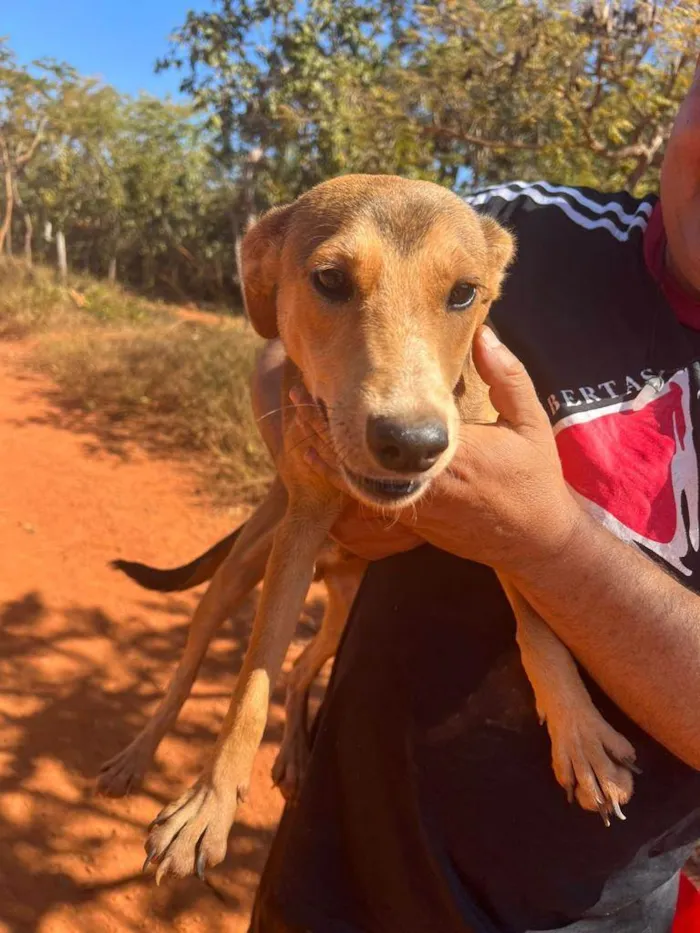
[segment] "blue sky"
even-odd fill
[[[153,69],[155,59],[166,51],[168,34],[183,22],[189,8],[205,9],[211,4],[206,0],[22,0],[18,3],[0,0],[3,8],[0,17],[0,35],[9,36],[10,44],[22,62],[46,56],[66,61],[83,74],[100,77],[123,92],[134,94],[143,89],[157,95],[176,94],[178,83],[177,72],[171,72],[155,75]]]

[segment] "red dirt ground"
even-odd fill
[[[192,557],[229,530],[241,517],[241,511],[215,512],[196,492],[192,474],[181,466],[160,462],[122,441],[113,443],[87,421],[64,414],[55,402],[50,384],[17,368],[21,346],[0,346],[0,787],[0,933],[122,933],[147,930],[151,933],[244,933],[253,893],[281,807],[281,796],[271,786],[270,772],[282,725],[281,691],[277,691],[265,742],[258,757],[249,802],[240,809],[226,862],[210,875],[223,901],[195,879],[156,888],[152,877],[141,874],[145,828],[162,806],[180,794],[194,779],[224,713],[245,644],[254,602],[249,603],[236,627],[228,626],[212,647],[200,678],[173,734],[165,739],[142,792],[121,801],[94,796],[93,781],[102,761],[122,748],[137,732],[156,703],[184,644],[188,623],[198,592],[170,598],[145,592],[106,566],[115,556],[172,566]],[[318,619],[318,593],[309,612]]]

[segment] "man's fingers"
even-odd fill
[[[328,431],[328,424],[315,402],[311,398],[305,391],[294,388],[290,392],[290,400],[295,408],[295,418],[298,424],[307,431],[317,434],[319,438],[327,439]]]
[[[547,422],[546,415],[537,396],[534,386],[522,363],[500,341],[490,328],[483,326],[477,333],[474,343],[474,360],[478,373],[490,389],[491,401],[501,418],[516,428],[538,427]]]
[[[304,456],[305,460],[314,472],[323,477],[332,485],[343,492],[347,492],[347,485],[340,471],[330,465],[324,460],[319,455],[315,448],[311,447],[305,451]]]

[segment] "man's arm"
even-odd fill
[[[621,541],[582,510],[565,486],[551,429],[524,367],[503,345],[492,339],[476,347],[475,359],[500,416],[500,432],[491,451],[485,439],[482,449],[457,466],[462,495],[477,485],[488,498],[480,502],[480,513],[491,511],[490,528],[481,528],[483,551],[494,565],[503,567],[535,608],[615,703],[647,732],[687,764],[700,770],[700,602],[700,598],[633,547]],[[473,550],[472,532],[462,536]],[[462,513],[464,523],[470,525],[468,514]]]
[[[492,339],[476,347],[475,358],[500,417],[500,432],[491,452],[487,443],[457,466],[463,495],[476,484],[489,499],[480,501],[480,513],[491,511],[490,529],[481,528],[483,551],[495,566],[503,567],[536,609],[615,703],[647,732],[687,764],[700,770],[700,602],[700,598],[632,546],[622,542],[583,511],[565,486],[551,428],[524,367],[504,346]],[[462,536],[472,549],[472,532]],[[467,514],[461,514],[466,526],[471,524]]]

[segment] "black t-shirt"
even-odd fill
[[[262,881],[252,929],[266,933],[284,930],[318,933],[532,933],[543,930],[573,933],[669,933],[680,869],[700,831],[700,777],[640,730],[585,678],[600,712],[635,745],[642,772],[623,821],[606,828],[598,817],[568,804],[551,771],[549,735],[539,725],[514,638],[514,619],[491,570],[427,546],[371,565],[354,605],[315,732],[311,762],[298,804],[286,810]],[[690,588],[700,584],[698,477],[695,426],[698,422],[700,336],[679,324],[646,270],[641,241],[655,201],[548,185],[519,183],[481,193],[471,200],[515,231],[519,254],[492,318],[501,337],[526,364],[552,421],[567,480],[586,507],[617,534],[639,545]]]

